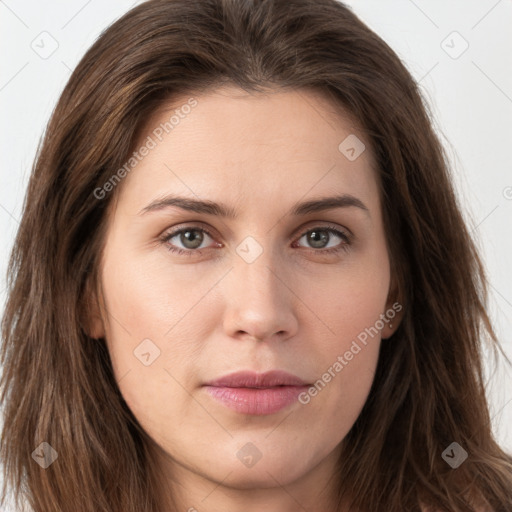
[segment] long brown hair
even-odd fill
[[[487,314],[486,274],[453,190],[447,157],[431,126],[432,115],[415,81],[392,49],[345,6],[336,0],[150,0],[130,10],[100,36],[76,67],[54,111],[36,157],[8,270],[8,298],[3,318],[1,401],[5,415],[0,448],[5,477],[3,500],[11,486],[19,508],[24,496],[32,511],[133,512],[164,510],[158,500],[158,486],[148,448],[151,442],[123,400],[114,377],[105,341],[88,338],[82,319],[88,290],[98,285],[98,263],[105,237],[107,208],[114,201],[123,182],[99,200],[96,193],[130,158],[144,122],[160,105],[186,93],[200,93],[228,83],[253,92],[271,88],[315,89],[359,120],[377,161],[384,220],[393,274],[405,316],[394,336],[382,345],[375,380],[363,410],[343,442],[346,450],[339,464],[339,502],[348,500],[355,511],[420,511],[420,505],[457,512],[476,510],[476,504],[485,504],[496,511],[512,510],[512,457],[499,448],[492,433],[480,352],[485,341],[498,354],[500,347]],[[45,441],[59,454],[57,460],[44,470],[31,455]],[[456,470],[441,455],[455,441],[469,456]]]

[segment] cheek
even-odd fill
[[[150,337],[157,344],[170,337],[176,340],[184,339],[186,330],[194,337],[201,322],[191,322],[189,315],[192,311],[197,319],[197,312],[203,310],[200,303],[223,274],[223,269],[214,269],[200,274],[192,269],[193,265],[173,265],[165,260],[165,254],[160,253],[155,257],[144,257],[134,251],[117,258],[113,253],[104,265],[103,276],[105,302],[110,322],[111,338],[115,340],[129,337],[131,345]]]
[[[377,335],[363,343],[356,337],[342,335],[337,342],[331,345],[320,354],[324,365],[319,367],[317,378],[311,387],[299,398],[309,418],[314,418],[322,425],[321,430],[325,440],[331,448],[345,437],[358,417],[365,404],[373,382],[380,348],[380,337]]]
[[[359,259],[349,266],[340,267],[338,271],[316,281],[314,286],[309,287],[307,296],[325,327],[326,335],[313,337],[316,341],[314,358],[318,361],[316,383],[304,397],[305,407],[311,407],[315,416],[324,418],[326,425],[331,425],[335,436],[339,426],[346,433],[356,419],[365,403],[374,378],[380,348],[382,323],[381,314],[385,313],[386,302],[389,286],[389,268],[386,264],[385,252],[374,251],[364,258]]]
[[[189,370],[196,364],[199,352],[211,326],[211,318],[218,320],[219,315],[212,312],[212,308],[204,306],[208,301],[205,297],[223,273],[222,268],[203,277],[194,276],[185,266],[165,267],[159,260],[156,264],[149,259],[144,262],[126,254],[125,259],[112,257],[104,263],[103,280],[105,304],[109,320],[106,330],[106,338],[115,376],[124,399],[142,425],[153,431],[160,424],[177,424],[176,417],[182,418],[189,415],[190,401],[184,400],[183,389],[192,389],[196,373]]]
[[[371,337],[375,337],[375,326],[382,328],[382,323],[378,321],[385,310],[389,287],[389,270],[385,263],[385,257],[378,263],[377,258],[367,257],[342,266],[322,276],[316,276],[314,284],[304,279],[301,294],[307,299],[307,303],[331,334],[326,338],[332,341],[326,345],[337,351],[349,350],[350,340],[359,337],[363,338],[370,328],[372,333]]]

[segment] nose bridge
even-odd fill
[[[285,332],[288,336],[294,331],[295,327],[293,308],[291,301],[292,294],[285,284],[287,278],[281,274],[278,252],[271,249],[252,237],[247,237],[236,248],[236,252],[233,262],[233,268],[226,284],[226,303],[228,308],[225,312],[224,325],[226,330],[232,335],[242,331],[262,340],[275,334]],[[270,236],[265,239],[269,245]]]
[[[236,248],[236,257],[234,260],[234,278],[242,288],[242,293],[247,295],[245,300],[251,300],[251,297],[265,299],[266,303],[276,302],[278,294],[282,294],[279,286],[283,284],[277,279],[276,274],[280,270],[275,270],[279,265],[277,254],[271,247],[271,237],[267,236],[264,240],[255,238],[251,236],[247,236]]]

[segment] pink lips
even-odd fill
[[[210,395],[227,407],[240,413],[256,415],[264,415],[276,413],[297,400],[299,394],[309,386],[298,377],[283,371],[271,371],[261,374],[243,371],[234,373],[206,383],[205,388]]]

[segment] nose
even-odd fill
[[[296,335],[298,324],[296,312],[300,301],[292,290],[293,284],[293,277],[289,271],[272,258],[269,251],[264,251],[256,260],[250,263],[238,256],[234,257],[233,268],[222,284],[226,307],[224,312],[223,325],[224,331],[229,337],[241,339],[250,337],[259,341],[286,340]]]

